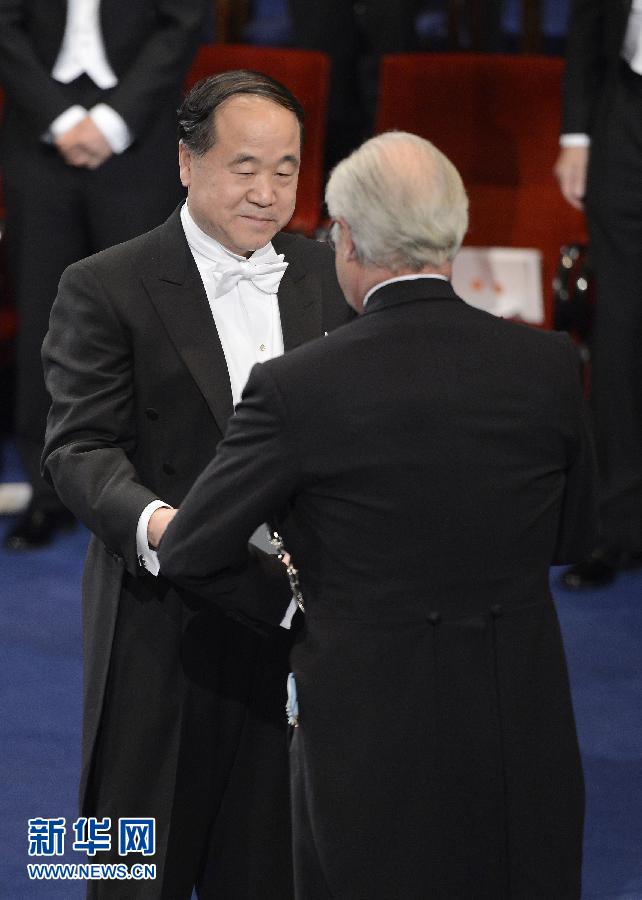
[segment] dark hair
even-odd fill
[[[186,96],[178,111],[178,137],[189,150],[198,156],[205,154],[216,141],[214,117],[215,110],[226,100],[238,94],[248,94],[263,97],[291,111],[296,117],[300,126],[302,145],[304,134],[304,110],[297,98],[281,83],[262,73],[248,70],[232,70],[220,74],[209,76],[199,81]]]

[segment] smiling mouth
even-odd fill
[[[270,218],[263,218],[251,215],[242,215],[242,218],[255,222],[266,224],[274,222],[274,219]]]

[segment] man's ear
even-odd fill
[[[345,253],[344,257],[346,261],[357,261],[357,252],[350,227],[347,222],[342,222],[345,232],[345,244],[344,242]]]
[[[180,140],[178,147],[178,152],[179,174],[181,183],[184,187],[189,188],[191,181],[192,152]]]

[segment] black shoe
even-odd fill
[[[68,510],[64,509],[49,510],[30,504],[11,530],[6,535],[3,542],[5,549],[17,551],[34,549],[48,545],[60,532],[72,530],[75,524],[75,518]]]
[[[561,582],[566,588],[575,590],[592,588],[609,584],[615,579],[618,569],[615,565],[607,561],[600,555],[596,553],[585,560],[567,569],[561,576]]]

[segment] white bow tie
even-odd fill
[[[215,283],[214,298],[222,296],[234,288],[241,279],[248,279],[258,288],[267,294],[272,294],[277,291],[283,274],[289,263],[282,261],[270,263],[256,264],[249,260],[233,262],[230,266],[224,263],[216,263],[210,271]]]

